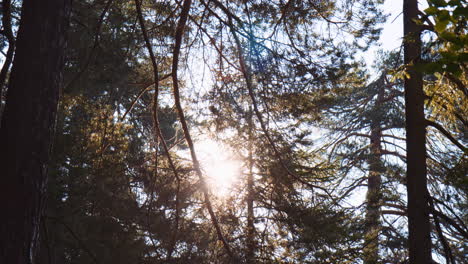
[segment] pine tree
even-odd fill
[[[432,262],[431,251],[430,227],[429,218],[429,195],[427,189],[426,150],[426,130],[424,110],[424,97],[422,74],[414,69],[415,65],[419,64],[421,59],[421,40],[420,38],[421,28],[416,22],[419,10],[417,1],[409,0],[405,0],[403,4],[404,34],[404,61],[407,66],[408,75],[405,79],[405,106],[406,120],[407,176],[408,207],[409,239],[409,262],[416,264],[428,263]]]
[[[0,131],[1,145],[0,163],[3,171],[2,210],[6,215],[1,221],[0,258],[3,263],[34,263],[36,253],[38,249],[40,220],[45,205],[44,200],[48,174],[48,166],[49,156],[55,124],[55,120],[64,63],[64,50],[66,43],[66,32],[71,1],[23,1],[21,20],[16,41],[16,51],[8,84],[5,109],[2,118]]]

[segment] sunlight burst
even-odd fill
[[[229,195],[231,189],[239,178],[241,164],[233,155],[230,151],[222,146],[218,143],[212,140],[203,140],[198,143],[201,163],[206,176],[208,184],[212,193],[219,197],[225,197]]]

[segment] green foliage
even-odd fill
[[[468,43],[468,37],[466,29],[467,23],[466,17],[468,12],[468,9],[463,1],[459,1],[429,0],[429,7],[424,10],[424,17],[423,22],[428,23],[430,28],[437,37],[434,43],[430,45],[437,47],[433,50],[438,54],[438,59],[425,64],[420,67],[421,70],[430,74],[438,72],[442,73],[446,72],[454,75],[460,77],[466,69],[466,65],[468,61],[467,49]]]
[[[356,55],[377,40],[384,17],[380,5],[383,1],[219,1],[231,15],[213,1],[194,1],[184,36],[179,64],[183,104],[190,118],[191,131],[198,130],[230,147],[242,164],[239,182],[231,188],[232,195],[225,199],[209,195],[222,232],[235,255],[244,261],[247,257],[247,218],[254,218],[255,263],[359,263],[364,258],[369,226],[370,197],[374,196],[378,213],[379,257],[382,262],[399,263],[406,259],[406,224],[400,216],[382,215],[383,210],[404,214],[404,133],[403,80],[406,75],[399,53],[380,54],[375,68],[379,77],[371,79]],[[160,138],[156,140],[152,111],[154,96],[153,69],[138,26],[134,1],[114,1],[105,15],[101,13],[108,2],[103,0],[75,2],[69,40],[65,76],[66,83],[59,111],[48,193],[48,206],[44,220],[41,263],[232,263],[218,238],[206,209],[206,200],[202,191],[206,186],[195,176],[177,120],[178,116],[173,107],[171,72],[174,36],[180,5],[170,1],[142,1],[143,16],[156,57],[160,77],[158,111],[161,132],[170,152],[165,152]],[[434,21],[433,33],[436,38],[427,45],[427,61],[415,66],[426,74],[427,118],[440,122],[461,141],[466,140],[465,117],[468,106],[463,89],[456,88],[456,81],[466,87],[466,8],[462,1],[431,0],[421,25]],[[460,212],[466,207],[466,157],[435,146],[442,143],[430,129],[428,135],[431,142],[429,170],[433,194]],[[190,90],[205,63],[213,78],[209,88],[200,82],[207,93]],[[381,182],[376,190],[370,190],[366,200],[357,197],[368,188],[370,175],[378,175]],[[249,201],[253,204],[253,215],[245,209]],[[380,143],[376,148],[372,138],[376,133]],[[451,237],[457,242],[464,240],[455,234]],[[170,165],[169,156],[175,165],[176,175]],[[253,183],[247,182],[248,174],[253,176]]]

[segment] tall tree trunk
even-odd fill
[[[44,197],[47,179],[47,166],[51,146],[62,74],[67,22],[69,16],[71,0],[23,0],[21,20],[16,43],[16,52],[10,76],[5,108],[1,121],[0,132],[0,164],[2,179],[1,201],[0,210],[4,216],[0,220],[0,262],[20,264],[27,263],[34,263],[34,259],[38,240],[41,215],[44,207]]]
[[[10,68],[13,58],[15,47],[15,41],[12,29],[11,16],[11,0],[2,0],[2,15],[3,35],[7,38],[8,44],[8,48],[3,65],[0,71],[0,120],[2,115],[3,109],[1,102],[3,99],[3,92],[7,77],[8,72]]]
[[[381,109],[380,109],[385,93],[385,85],[384,81],[385,75],[382,75],[377,84],[379,90],[374,108],[375,114],[371,122],[370,147],[369,167],[368,186],[366,197],[367,204],[366,211],[366,227],[364,243],[364,264],[374,264],[379,263],[379,233],[381,228],[380,221],[381,193],[381,174],[383,169],[381,148],[382,129],[381,125],[382,119]]]
[[[418,7],[417,0],[404,0],[403,7],[404,31],[404,61],[407,66],[407,70],[409,77],[405,79],[405,100],[406,122],[407,164],[407,181],[409,236],[409,252],[410,264],[424,264],[431,263],[431,247],[429,213],[427,185],[425,134],[424,98],[422,74],[415,69],[414,65],[420,63],[421,53],[420,27],[415,22],[418,16]]]
[[[248,113],[249,136],[249,140],[248,147],[249,145],[248,156],[248,165],[249,169],[247,177],[247,215],[246,250],[246,264],[252,264],[256,263],[255,258],[255,241],[254,210],[254,179],[253,168],[254,164],[253,159],[253,128],[252,119],[253,113],[251,108]]]

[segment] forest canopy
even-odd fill
[[[361,263],[365,264],[392,263],[465,263],[468,247],[467,74],[468,70],[467,3],[462,0],[397,1],[402,14],[388,14],[384,0],[172,0],[42,0],[5,0],[1,2],[0,59],[0,168],[2,177],[0,235],[0,263],[249,263]],[[400,26],[404,35],[390,41],[400,44],[396,50],[378,49],[383,29]]]

